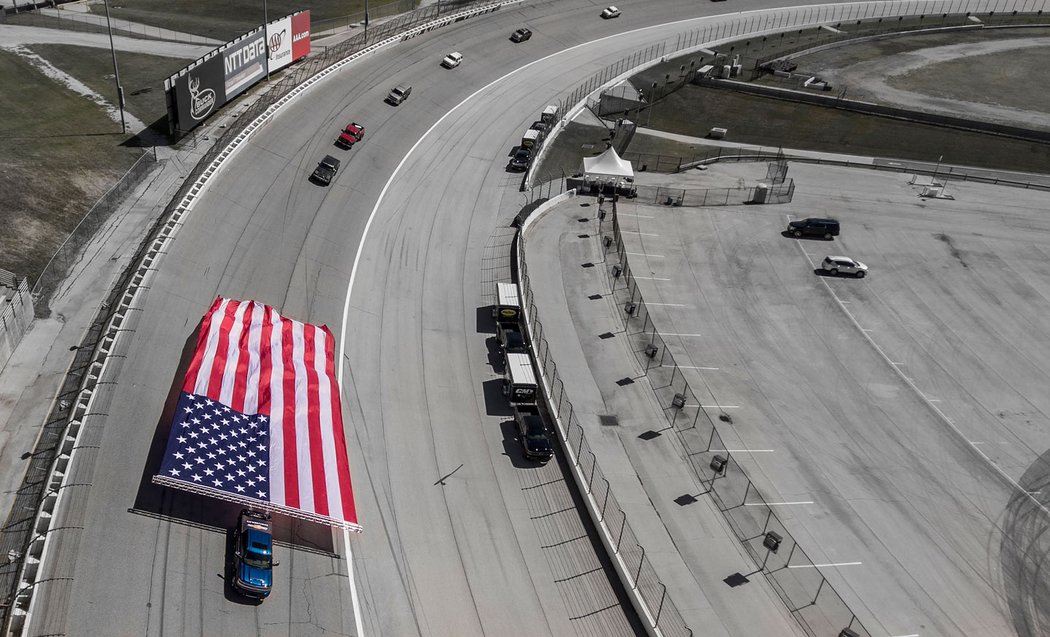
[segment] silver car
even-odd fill
[[[868,266],[851,258],[843,256],[826,256],[823,260],[820,265],[821,270],[834,276],[841,274],[846,275],[852,275],[858,278],[862,278],[866,276]]]
[[[411,93],[411,86],[405,85],[399,85],[391,89],[386,99],[387,102],[395,106],[399,105],[408,98]]]

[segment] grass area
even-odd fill
[[[117,51],[117,64],[125,94],[126,110],[148,124],[166,115],[163,79],[187,65],[192,60]],[[56,44],[36,44],[28,47],[56,67],[74,77],[102,96],[115,105],[117,101],[111,57],[108,52],[95,48]]]
[[[610,131],[601,126],[587,125],[571,122],[554,138],[553,142],[547,149],[541,165],[535,172],[534,183],[541,183],[577,173],[582,170],[582,158],[599,155],[606,150]]]
[[[0,126],[0,222],[0,267],[34,279],[92,204],[128,169],[142,152],[138,149],[119,146],[127,137],[120,133],[120,128],[95,105],[46,77],[18,56],[0,50],[0,77],[4,78],[4,90],[0,92],[0,112],[5,113]]]
[[[205,0],[117,0],[110,4],[111,16],[148,25],[225,40],[261,25],[264,21],[263,2],[256,0],[225,0],[221,2]],[[359,13],[363,15],[365,0],[347,0],[338,3],[322,0],[266,0],[266,17],[271,20],[301,10],[311,10],[311,21],[316,25],[325,21]],[[370,14],[378,14],[386,3],[379,1],[370,2]],[[395,4],[407,6],[406,11],[419,3],[414,0],[395,0]],[[104,7],[100,4],[90,6],[93,13],[104,13]]]

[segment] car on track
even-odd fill
[[[505,355],[508,353],[528,353],[528,349],[527,344],[523,335],[516,323],[497,323],[497,340],[501,352]]]
[[[340,134],[337,140],[337,144],[346,148],[352,147],[354,143],[361,141],[364,135],[364,127],[354,122],[350,122]]]
[[[510,38],[512,42],[518,43],[529,40],[532,36],[532,32],[527,28],[520,28],[513,32]]]
[[[616,6],[610,6],[602,11],[601,16],[604,19],[610,19],[620,17],[621,12]]]
[[[515,172],[522,172],[527,170],[532,158],[532,152],[527,148],[519,148],[512,157],[508,165],[508,170]]]
[[[519,405],[514,408],[514,414],[518,435],[524,454],[527,459],[539,462],[547,462],[553,455],[553,448],[543,419],[536,405]]]
[[[261,599],[267,598],[272,589],[272,568],[280,564],[273,561],[273,542],[270,515],[245,509],[241,511],[235,531],[234,550],[234,563],[232,583],[233,588],[245,596]]]
[[[451,69],[457,67],[461,64],[463,57],[460,52],[452,52],[445,56],[441,63],[444,68]]]
[[[340,164],[339,160],[327,154],[321,161],[312,173],[311,178],[316,181],[324,185],[329,185],[339,170]]]
[[[408,98],[411,93],[411,86],[407,85],[398,85],[390,90],[389,94],[386,98],[386,102],[395,106],[399,105]]]
[[[868,266],[849,257],[843,256],[826,256],[820,264],[820,269],[824,272],[833,276],[842,275],[851,275],[857,278],[862,278],[866,276],[868,270]]]
[[[786,232],[794,237],[799,238],[806,236],[817,236],[829,240],[840,234],[840,225],[838,220],[830,218],[805,218],[807,219],[789,221]]]

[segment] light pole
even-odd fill
[[[126,125],[124,113],[124,96],[123,89],[120,83],[119,73],[117,65],[117,61],[115,53],[108,0],[104,0],[107,21],[107,25],[111,50],[114,73],[118,97],[118,103],[120,111],[122,129],[122,133],[126,133]]]
[[[367,30],[369,22],[369,11],[368,0],[365,0],[364,7],[364,23],[365,43],[367,46]]]
[[[266,47],[266,55],[267,57],[265,65],[266,80],[269,81],[269,56],[270,54],[269,41],[266,35],[268,22],[267,5],[267,1],[263,0],[264,19],[263,26],[264,43]],[[290,33],[288,37],[292,37]]]

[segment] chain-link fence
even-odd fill
[[[789,203],[793,197],[794,183],[791,178],[779,183],[762,184],[750,187],[726,188],[673,188],[662,186],[636,186],[636,197],[643,202],[671,206],[697,207],[739,205],[763,203]]]
[[[558,429],[559,438],[567,459],[583,477],[584,500],[590,498],[596,511],[599,533],[606,532],[612,552],[611,559],[620,560],[627,577],[626,585],[642,598],[649,616],[640,618],[644,621],[649,621],[666,636],[687,636],[692,634],[646,555],[644,547],[632,529],[589,445],[582,427],[565,392],[565,387],[544,332],[543,325],[538,315],[525,258],[527,242],[520,232],[517,258],[518,276],[522,305],[527,321],[534,360],[543,378],[548,405]]]
[[[156,148],[151,148],[144,152],[126,173],[93,205],[66,239],[36,278],[32,290],[35,312],[36,317],[46,317],[50,315],[49,300],[58,285],[69,273],[70,267],[77,261],[83,250],[110,216],[119,206],[129,192],[136,187],[157,162]]]
[[[363,11],[335,18],[319,20],[314,19],[311,23],[311,37],[315,39],[339,33],[358,28],[365,29],[366,17],[370,28],[377,25],[372,25],[373,22],[410,11],[417,5],[416,0],[392,0],[392,1],[380,4],[374,3],[370,6],[367,14]]]
[[[679,437],[695,475],[712,496],[736,535],[773,587],[807,634],[814,637],[840,634],[846,627],[858,636],[871,636],[764,499],[720,434],[710,413],[717,412],[719,421],[732,422],[708,387],[700,397],[690,385],[653,321],[630,267],[614,201],[612,207],[612,223],[607,225],[601,241],[608,258],[610,283],[617,307],[621,309],[629,346],[648,378],[669,426]],[[776,538],[776,549],[769,548],[767,538]]]

